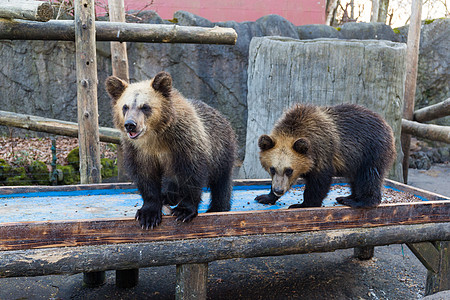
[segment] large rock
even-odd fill
[[[239,35],[235,46],[212,45],[128,43],[128,53],[131,81],[138,81],[151,77],[161,70],[166,70],[174,74],[174,85],[186,96],[200,99],[219,109],[230,119],[239,139],[239,158],[244,159],[247,119],[247,74],[250,42],[252,38],[273,35],[304,39],[310,39],[326,37],[341,37],[344,31],[346,38],[388,38],[392,34],[386,26],[357,23],[342,26],[340,33],[335,28],[323,25],[307,25],[296,27],[285,19],[276,15],[269,15],[252,22],[239,23],[232,21],[214,23],[188,12],[175,12],[173,21],[181,25],[200,26],[218,26],[234,28]],[[0,50],[2,61],[0,65],[0,106],[3,110],[71,121],[77,121],[76,98],[75,50],[73,42],[33,41],[0,41]],[[418,91],[417,96],[420,101],[418,107],[448,98],[448,68],[449,18],[424,25],[422,32],[421,53],[419,59]],[[112,126],[109,99],[103,86],[104,81],[111,73],[109,42],[97,43],[97,56],[99,87],[98,94],[100,121],[101,126]],[[158,24],[173,24],[152,11],[140,11],[137,18],[129,15],[126,21]],[[5,127],[0,126],[0,130],[3,134],[8,132]],[[401,39],[403,34],[395,34],[394,39]]]
[[[308,40],[304,41],[278,37],[262,37],[253,39],[250,45],[249,76],[248,81],[248,113],[246,155],[240,171],[240,178],[267,178],[269,174],[260,167],[257,142],[260,135],[270,133],[275,123],[286,109],[297,103],[309,103],[317,105],[334,105],[342,103],[357,103],[381,114],[392,127],[395,135],[398,156],[389,177],[400,181],[402,174],[401,163],[400,136],[404,89],[406,44],[372,40],[358,41],[354,40],[350,41],[327,39]]]

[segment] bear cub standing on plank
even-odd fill
[[[377,114],[361,106],[350,104],[344,104],[331,107],[322,107],[298,104],[286,112],[278,121],[270,135],[262,135],[257,142],[260,149],[260,160],[264,169],[269,172],[272,178],[272,186],[269,194],[256,197],[256,201],[265,204],[274,204],[301,176],[305,181],[304,201],[300,204],[291,205],[290,208],[305,207],[320,207],[329,190],[333,176],[343,176],[349,180],[352,192],[350,196],[337,198],[337,203],[357,208],[375,207],[381,203],[381,190],[384,177],[391,165],[396,155],[392,130],[388,124]]]
[[[202,188],[208,186],[211,190],[211,202],[208,212],[229,211],[232,183],[231,177],[235,154],[235,136],[229,122],[216,110],[200,101],[185,99],[176,89],[172,88],[172,79],[169,73],[160,72],[151,80],[130,84],[112,75],[106,81],[106,89],[112,99],[112,107],[115,126],[120,129],[126,170],[136,184],[143,199],[143,206],[136,212],[136,218],[143,229],[153,228],[161,223],[162,205],[177,205],[171,213],[176,216],[178,221],[188,222],[197,216],[199,204],[201,200]]]

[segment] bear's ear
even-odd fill
[[[164,97],[169,98],[170,95],[172,90],[172,78],[170,74],[166,72],[159,72],[154,78],[152,84],[153,89],[161,93]]]
[[[261,150],[261,151],[265,151],[270,149],[274,147],[275,146],[275,142],[274,141],[270,136],[266,135],[261,135],[258,141],[258,145]]]
[[[112,99],[114,104],[117,101],[123,93],[127,87],[128,85],[126,82],[115,76],[111,76],[106,79],[105,84],[106,90]]]
[[[293,148],[297,153],[302,154],[307,154],[307,153],[309,149],[309,143],[307,139],[303,138],[300,138],[294,142],[293,147]]]

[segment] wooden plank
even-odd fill
[[[162,225],[152,230],[141,230],[135,220],[128,218],[85,220],[22,222],[0,223],[0,250],[32,249],[54,247],[71,247],[75,246],[149,242],[153,241],[206,238],[219,236],[224,237],[263,234],[298,232],[365,227],[371,227],[442,222],[450,222],[450,203],[445,201],[431,201],[420,203],[398,204],[387,204],[371,209],[354,209],[346,207],[329,207],[237,212],[208,213],[200,214],[190,223],[181,223],[176,221],[174,216],[163,216]]]
[[[434,245],[430,242],[422,242],[420,243],[408,243],[406,244],[408,247],[427,269],[433,272],[438,272],[439,268],[439,252]]]
[[[94,0],[79,0],[74,1],[75,15],[75,34],[76,56],[77,92],[78,125],[79,129],[78,135],[80,164],[80,180],[82,184],[101,182],[101,169],[99,139],[98,113],[97,92],[97,70],[96,51]]]
[[[421,22],[422,4],[422,0],[412,0],[410,23],[408,32],[407,47],[406,73],[403,114],[403,118],[407,120],[412,120],[413,118],[415,99],[417,72],[419,50]],[[402,151],[404,155],[403,160],[403,182],[407,184],[409,163],[410,146],[411,134],[402,133],[401,138]]]
[[[234,236],[167,241],[152,241],[141,243],[124,244],[36,249],[7,251],[0,251],[0,277],[35,276],[58,274],[71,274],[89,271],[141,268],[154,266],[184,264],[189,263],[205,263],[217,260],[236,258],[243,258],[284,255],[317,252],[325,252],[364,246],[379,246],[392,244],[409,243],[437,240],[450,240],[450,223],[440,223],[375,227],[368,227],[289,233],[252,235],[246,236]]]
[[[423,124],[418,122],[406,120],[407,119],[402,119],[402,134],[410,134],[422,138],[430,140],[435,141],[450,143],[450,126],[445,126],[430,124]]]
[[[175,299],[180,300],[203,299],[207,300],[207,292],[208,270],[208,265],[206,262],[201,264],[180,264],[176,266],[176,288]]]
[[[450,290],[450,241],[439,241],[435,243],[438,253],[437,257],[439,261],[438,268],[437,272],[428,271],[425,290],[425,295],[430,295],[441,291]]]
[[[129,70],[127,54],[127,47],[126,42],[110,42],[111,52],[112,70],[113,76],[116,76],[129,83]],[[125,15],[124,0],[108,0],[109,12],[110,22],[125,22]],[[120,145],[117,149],[118,180],[119,182],[123,182],[127,180],[124,164],[123,149]]]
[[[1,2],[0,9],[0,18],[19,19],[23,19],[35,21],[46,22],[50,20],[53,16],[53,8],[50,3],[46,2],[36,1],[30,1],[18,0],[10,1],[6,0]]]
[[[413,120],[419,122],[424,122],[429,121],[440,118],[450,115],[450,98],[447,99],[437,104],[436,104],[425,107],[421,109],[415,111],[413,116]]]
[[[131,23],[114,22],[96,21],[96,41],[103,41],[134,42],[160,43],[179,43],[202,44],[217,44],[232,45],[236,44],[237,36],[236,32],[233,28],[215,27],[211,28],[205,27],[153,24]],[[52,20],[46,23],[17,20],[12,21],[0,19],[0,39],[15,40],[46,40],[75,41],[75,32],[74,21],[68,20]]]
[[[78,124],[73,122],[52,119],[36,116],[17,113],[4,111],[0,111],[0,125],[10,126],[34,131],[43,132],[59,135],[74,137],[78,137]],[[120,132],[118,129],[105,127],[99,127],[99,140],[102,142],[120,144]]]
[[[430,200],[436,201],[443,200],[450,200],[450,197],[449,197],[439,194],[422,189],[408,185],[395,181],[389,179],[385,179],[384,185],[391,187],[392,187],[401,191],[425,198],[425,199]]]

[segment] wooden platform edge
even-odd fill
[[[134,219],[126,218],[86,220],[52,221],[20,222],[0,223],[0,251],[57,247],[96,245],[151,242],[157,241],[239,236],[265,234],[304,232],[336,229],[361,228],[366,228],[393,225],[406,225],[445,222],[450,222],[450,201],[425,201],[413,203],[386,204],[370,209],[355,209],[347,207],[332,207],[287,209],[241,212],[203,213],[198,215],[191,223],[178,223],[173,216],[164,216],[162,224],[153,230],[142,230]]]
[[[0,277],[37,276],[59,274],[71,274],[86,272],[140,268],[155,266],[211,262],[216,260],[297,254],[316,252],[326,252],[363,246],[380,246],[392,244],[411,243],[439,240],[450,240],[450,222],[442,223],[388,226],[368,228],[356,228],[292,233],[262,234],[239,237],[235,236],[185,240],[148,242],[142,243],[71,247],[6,251],[0,251]]]

